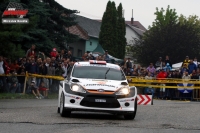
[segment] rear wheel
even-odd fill
[[[65,98],[64,93],[62,93],[60,99],[60,110],[59,111],[61,116],[64,117],[69,117],[71,115],[71,111],[67,111],[64,106],[65,104]]]
[[[135,111],[133,113],[129,114],[125,114],[124,117],[126,120],[133,120],[135,118],[137,110],[137,100],[135,100]]]

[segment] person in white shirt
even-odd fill
[[[193,61],[193,62],[198,68],[198,62],[196,56]]]

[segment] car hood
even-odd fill
[[[125,80],[118,81],[114,80],[106,80],[90,79],[77,79],[80,81],[79,84],[86,89],[94,90],[101,89],[112,91],[115,91],[121,87],[125,86],[120,84],[123,82],[127,82],[126,83],[128,82]]]

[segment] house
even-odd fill
[[[85,46],[86,42],[89,38],[89,37],[86,31],[81,27],[77,24],[77,25],[72,26],[68,28],[65,29],[68,30],[69,33],[73,34],[78,36],[79,38],[76,42],[67,44],[69,48],[69,49],[72,53],[73,56],[78,57],[82,57],[82,56],[85,52]]]
[[[76,56],[81,57],[81,53],[82,55],[87,51],[100,53],[104,54],[104,50],[99,43],[99,36],[101,24],[101,20],[95,20],[81,16],[77,15],[73,15],[76,17],[77,25],[75,26],[70,27],[70,33],[77,35],[81,38],[79,41],[72,44],[70,46],[73,51],[75,57]],[[131,20],[132,21],[125,21],[126,25],[126,33],[127,47],[136,43],[136,41],[139,41],[146,29],[139,21],[134,21],[132,17]],[[128,51],[126,57],[131,57],[132,55],[132,53]],[[80,47],[82,48],[77,48]]]
[[[146,28],[138,21],[134,21],[133,17],[132,16],[131,21],[125,21],[126,27],[126,36],[125,34],[127,43],[126,49],[126,53],[125,58],[131,58],[133,60],[137,60],[133,58],[133,54],[130,50],[130,47],[136,44],[140,41],[141,41],[141,38],[146,31]]]
[[[86,39],[85,48],[85,52],[88,51],[92,52],[98,47],[99,43],[99,36],[101,24],[101,22],[91,19],[81,16],[76,15],[76,20],[78,23],[78,25],[86,31],[89,38],[88,39],[87,41]]]

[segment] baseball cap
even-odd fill
[[[186,56],[186,58],[189,58],[189,56]]]
[[[108,52],[108,50],[105,50],[105,52]]]

